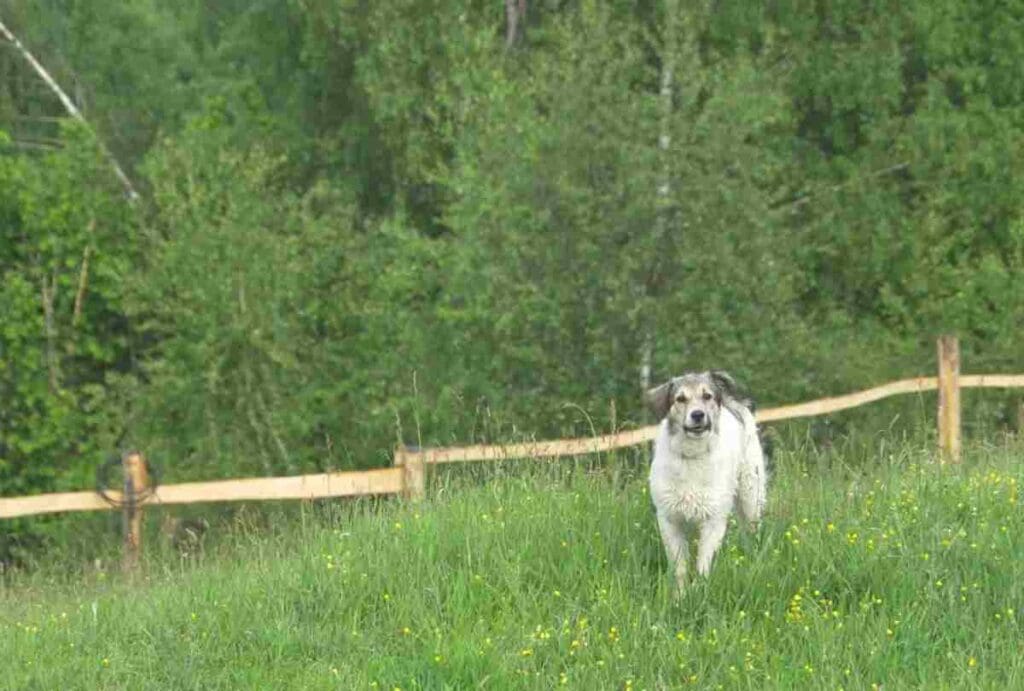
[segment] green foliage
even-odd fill
[[[398,222],[384,222],[371,229],[360,228],[352,203],[324,183],[299,196],[282,184],[283,161],[257,148],[239,154],[223,143],[220,120],[201,117],[182,139],[166,141],[150,158],[146,171],[153,183],[154,206],[144,243],[145,268],[132,279],[128,311],[148,337],[134,394],[132,441],[166,463],[173,476],[225,477],[234,474],[288,474],[312,468],[373,466],[388,458],[397,409],[409,399],[396,377],[415,374],[408,364],[424,357],[425,345],[416,338],[423,303],[432,297],[422,282],[424,267],[437,249]]]
[[[119,188],[91,138],[77,129],[67,130],[64,149],[36,159],[0,157],[0,217],[4,228],[0,243],[0,312],[4,315],[0,333],[0,486],[6,494],[30,493],[52,488],[78,488],[90,482],[92,468],[114,439],[114,416],[106,389],[106,374],[126,366],[128,331],[122,309],[122,279],[129,267],[134,230],[127,218]]]
[[[272,180],[281,163],[259,149],[237,154],[221,144],[217,119],[203,118],[182,140],[165,142],[153,154],[145,171],[153,182],[153,211],[144,238],[145,269],[134,276],[128,310],[152,342],[145,350],[141,370],[144,393],[133,397],[138,403],[133,437],[156,458],[173,459],[173,468],[202,463],[203,475],[220,478],[226,472],[295,472],[297,459],[309,451],[292,447],[293,434],[301,434],[303,425],[295,399],[302,380],[310,374],[301,365],[310,345],[302,324],[309,319],[303,282],[315,250],[330,244],[326,225],[304,221],[301,200]]]
[[[500,2],[313,0],[184,3],[47,0],[14,8],[4,18],[80,104],[99,136],[134,176],[145,197],[133,210],[122,204],[93,142],[54,129],[62,107],[15,51],[0,54],[0,183],[2,295],[0,489],[4,494],[88,484],[88,467],[120,442],[144,448],[177,479],[380,465],[396,441],[431,444],[579,433],[642,422],[637,381],[649,351],[656,379],[684,369],[727,367],[765,404],[791,402],[932,370],[935,334],[959,331],[968,371],[1020,370],[1019,332],[1024,322],[1024,215],[1020,201],[1022,112],[1020,2],[807,3],[531,2],[524,40],[507,50]],[[1007,420],[1011,398],[988,395],[969,415]],[[77,277],[91,246],[88,291],[76,322]],[[43,292],[53,295],[53,318],[47,321]]]
[[[890,13],[880,9],[878,17],[819,15],[803,36],[825,31],[840,38],[808,49],[794,82],[803,113],[799,133],[809,146],[803,163],[813,166],[835,190],[808,203],[802,229],[813,244],[809,264],[813,301],[835,300],[852,315],[881,319],[891,330],[907,335],[953,329],[1000,350],[1000,344],[1022,322],[1019,289],[1008,282],[1021,269],[1014,179],[1019,176],[1022,158],[1017,133],[1022,103],[994,84],[1004,84],[1006,68],[992,53],[1010,56],[1022,48],[991,24],[991,15],[955,2],[937,6],[930,3],[903,10],[895,23],[883,21]],[[963,21],[977,31],[960,31]]]

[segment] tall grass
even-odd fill
[[[1024,477],[1024,445],[1009,438],[996,444],[973,445],[962,467],[935,466],[930,445],[882,440],[857,463],[845,462],[842,448],[781,453],[770,490],[770,514],[757,535],[732,528],[708,580],[695,582],[680,600],[673,599],[647,493],[642,460],[623,455],[601,464],[532,464],[447,471],[435,478],[429,500],[419,504],[361,502],[309,510],[269,532],[240,529],[196,563],[151,554],[144,575],[131,582],[111,573],[61,579],[46,571],[7,582],[0,596],[0,687],[15,689],[218,689],[222,688],[377,689],[555,688],[614,689],[721,688],[725,689],[1014,688],[1024,687],[1022,517],[1018,495]]]

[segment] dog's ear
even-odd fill
[[[712,370],[708,374],[714,388],[716,397],[721,405],[725,401],[733,401],[745,407],[752,413],[757,409],[753,400],[727,372],[719,370]]]
[[[739,400],[742,398],[737,384],[731,375],[722,370],[710,370],[708,375],[712,382],[715,394],[719,404],[725,399],[732,399]]]
[[[652,412],[659,421],[665,417],[671,407],[676,386],[674,380],[669,380],[661,385],[647,391],[644,396],[644,400]]]

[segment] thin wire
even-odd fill
[[[96,475],[96,485],[95,490],[103,500],[112,506],[122,508],[131,504],[139,504],[147,500],[154,495],[159,485],[160,474],[156,467],[151,464],[148,459],[143,458],[149,481],[146,487],[140,492],[135,493],[133,500],[129,501],[123,497],[119,498],[110,494],[110,477],[112,469],[116,466],[120,467],[122,463],[121,457],[113,454],[108,460],[97,468]]]

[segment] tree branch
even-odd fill
[[[41,296],[44,315],[44,331],[46,342],[46,359],[49,378],[49,384],[51,392],[56,393],[60,387],[60,380],[59,363],[56,351],[56,327],[54,319],[54,306],[57,285],[56,274],[48,283],[48,275],[44,272],[41,281]]]
[[[909,160],[882,169],[870,172],[864,175],[848,179],[838,184],[809,191],[794,198],[777,201],[769,206],[770,210],[789,209],[801,206],[811,201],[813,197],[822,192],[836,192],[858,181],[871,179],[888,175],[907,169],[910,165]]]
[[[88,277],[89,261],[92,249],[91,245],[87,245],[84,251],[77,290],[74,303],[72,326],[77,327],[81,321],[83,305],[88,282]]]

